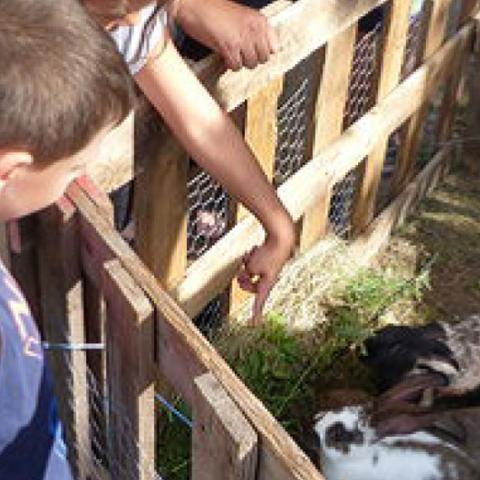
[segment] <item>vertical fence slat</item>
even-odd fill
[[[12,273],[21,287],[23,293],[28,302],[34,318],[41,331],[42,329],[42,314],[40,306],[40,302],[39,281],[37,267],[37,254],[38,246],[36,242],[37,234],[37,223],[35,215],[31,215],[15,221],[10,221],[6,226],[7,239],[9,251],[10,268]]]
[[[262,169],[271,182],[273,178],[275,165],[275,157],[277,137],[277,115],[278,99],[282,91],[283,85],[283,75],[271,82],[268,87],[264,88],[258,93],[247,100],[246,116],[245,123],[245,139],[255,155]],[[230,312],[234,312],[238,307],[244,303],[249,296],[249,294],[240,288],[236,282],[233,282],[230,294]],[[241,220],[248,213],[243,206],[238,205],[235,217],[235,223]]]
[[[405,56],[405,50],[409,25],[410,2],[405,0],[392,0],[390,6],[389,13],[383,36],[383,48],[380,74],[378,79],[377,102],[382,100],[398,85]],[[357,233],[363,230],[373,218],[377,194],[388,144],[388,136],[379,139],[378,143],[364,164],[363,169],[363,174],[357,197],[352,220],[354,232]]]
[[[136,237],[135,244],[137,253],[157,278],[161,280],[169,290],[184,277],[187,261],[187,191],[188,157],[171,135],[158,135],[157,141],[149,148],[150,152],[143,168],[142,174],[136,179],[135,190],[135,207]]]
[[[452,78],[447,82],[446,89],[446,94],[440,109],[440,116],[437,134],[438,141],[442,144],[450,139],[454,122],[456,111],[456,107],[462,76],[465,74],[467,66],[463,64],[468,62],[469,49],[467,49],[464,56],[463,61],[460,68],[455,69]],[[456,28],[461,27],[477,6],[478,2],[475,0],[463,0]],[[478,90],[477,85],[475,88]]]
[[[323,66],[323,71],[317,96],[313,124],[312,157],[316,156],[329,144],[341,134],[343,123],[344,110],[348,94],[349,82],[352,65],[357,26],[354,24],[329,42],[325,48],[325,54]],[[303,218],[302,229],[300,235],[300,249],[305,250],[312,246],[321,236],[325,234],[328,227],[328,214],[330,206],[331,191],[327,190],[314,207],[307,212]]]
[[[419,109],[406,123],[404,129],[402,129],[402,137],[397,166],[392,185],[392,191],[395,196],[403,190],[410,180],[414,170],[415,162],[421,139],[422,126],[428,111],[428,101],[425,101]],[[435,52],[442,44],[445,37],[446,25],[451,0],[426,0],[428,20],[422,57],[424,61]]]
[[[257,447],[258,439],[255,431],[215,377],[210,373],[195,378],[195,385],[193,410],[192,465],[192,480],[252,480],[256,479],[257,459]]]
[[[38,215],[38,259],[40,290],[40,302],[42,313],[44,337],[49,342],[58,342],[85,343],[83,305],[78,226],[75,207],[65,198]],[[68,352],[52,350],[50,357],[61,415],[66,427],[67,441],[70,447],[69,455],[76,478],[82,480],[88,477],[92,457],[89,426],[88,390],[85,353],[81,351]]]
[[[155,453],[154,356],[154,319],[152,306],[140,288],[122,266],[119,260],[113,260],[105,264],[104,288],[107,305],[107,357],[109,416],[109,429],[113,461],[111,465],[112,478],[152,480],[155,469]]]

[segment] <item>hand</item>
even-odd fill
[[[253,308],[251,323],[253,325],[258,325],[261,321],[263,308],[265,303],[272,288],[276,282],[283,266],[292,254],[294,247],[294,230],[293,223],[292,223],[284,229],[280,237],[267,236],[265,241],[261,246],[255,247],[243,257],[243,267],[238,275],[237,280],[241,288],[256,295]]]
[[[233,70],[238,70],[242,67],[253,68],[259,64],[267,61],[272,53],[276,52],[278,48],[278,40],[275,32],[263,14],[253,9],[235,3],[229,0],[178,0],[174,13],[178,22],[189,35],[216,51],[223,57],[227,67]]]

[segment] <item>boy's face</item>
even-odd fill
[[[58,200],[64,193],[69,184],[77,177],[83,174],[87,163],[98,158],[104,138],[109,130],[107,128],[99,132],[96,136],[84,149],[72,156],[46,165],[36,164],[28,153],[0,150],[0,221],[6,221],[16,219],[46,207]]]

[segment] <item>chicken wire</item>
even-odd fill
[[[308,131],[314,105],[314,82],[317,66],[317,55],[312,55],[300,63],[291,71],[285,75],[283,91],[279,99],[277,110],[277,143],[275,155],[274,175],[273,184],[278,187],[303,166],[309,156],[308,147]]]
[[[126,410],[122,405],[115,403],[109,398],[107,384],[100,381],[88,365],[90,355],[101,355],[100,350],[85,352],[89,345],[77,345],[72,342],[63,322],[54,319],[55,337],[46,339],[46,356],[54,371],[55,389],[60,402],[62,419],[65,429],[68,454],[76,478],[81,471],[82,477],[91,480],[137,480],[142,477],[154,480],[162,480],[149,459],[145,458],[141,448],[137,442],[135,430],[129,421]],[[67,419],[80,418],[86,422],[70,424]],[[102,348],[101,344],[94,348]]]
[[[378,64],[378,56],[380,49],[381,32],[383,27],[383,22],[378,22],[371,31],[358,37],[354,50],[347,101],[344,112],[344,127],[347,128],[368,111],[372,103],[372,96]],[[358,185],[359,176],[357,170],[352,170],[342,180],[335,185],[332,192],[329,215],[329,220],[332,231],[342,238],[347,238],[351,229],[351,219],[352,209]]]

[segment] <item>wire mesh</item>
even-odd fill
[[[420,56],[421,52],[420,45],[424,35],[425,19],[425,12],[420,5],[410,17],[405,50],[405,57],[402,69],[402,77],[404,78],[413,72],[417,66],[420,60]]]
[[[355,46],[347,100],[344,113],[344,123],[345,129],[356,121],[371,107],[378,64],[378,56],[380,49],[381,32],[383,27],[383,22],[379,21],[371,31],[359,35]],[[343,238],[347,237],[351,229],[351,219],[352,209],[358,185],[358,171],[354,170],[348,173],[345,178],[334,186],[332,194],[329,215],[330,224],[334,233]]]
[[[276,186],[280,185],[302,166],[305,160],[305,153],[307,132],[306,115],[307,93],[309,85],[309,79],[305,78],[301,83],[298,88],[278,109],[278,138],[274,182]]]
[[[313,112],[314,79],[316,78],[317,58],[315,53],[300,63],[291,71],[285,75],[283,91],[279,99],[277,111],[277,143],[275,157],[274,175],[273,184],[278,187],[303,166],[309,155],[308,148],[308,131],[310,124],[310,119]]]
[[[138,442],[135,430],[127,418],[126,410],[122,405],[113,403],[98,380],[96,376],[86,363],[84,351],[65,352],[61,350],[49,351],[50,359],[56,363],[60,362],[68,373],[65,379],[56,378],[63,393],[63,398],[67,400],[64,404],[70,412],[62,412],[66,418],[73,418],[80,412],[87,412],[88,425],[65,425],[67,430],[76,428],[75,435],[67,435],[67,444],[70,458],[75,459],[75,470],[90,480],[137,480],[141,478],[156,480],[162,480],[152,464],[146,459]],[[79,389],[75,387],[73,379],[86,378],[85,387],[87,391],[79,395]],[[83,358],[77,363],[73,362],[73,356],[79,356]]]
[[[227,229],[229,206],[229,198],[225,191],[218,182],[213,179],[208,173],[192,165],[190,179],[187,184],[188,219],[187,234],[187,256],[189,261],[195,260],[211,247],[217,240],[223,236]]]

